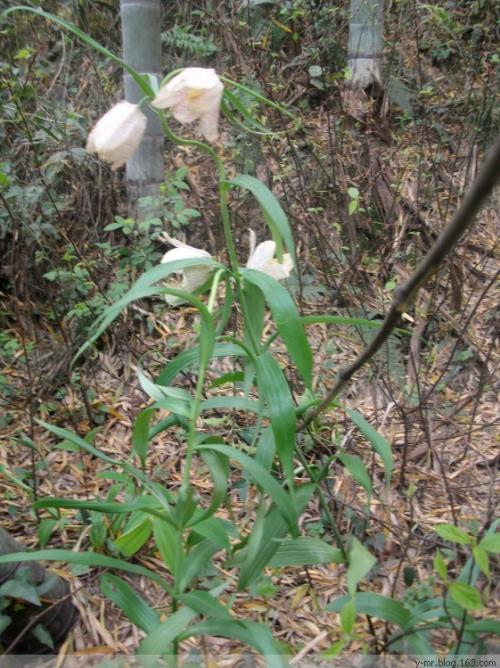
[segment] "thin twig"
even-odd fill
[[[356,372],[373,357],[397,325],[403,312],[429,278],[433,276],[444,259],[451,251],[473,221],[476,215],[500,178],[500,137],[485,161],[479,174],[451,220],[441,233],[408,281],[395,289],[392,303],[381,327],[376,336],[363,352],[349,365],[340,369],[333,387],[320,404],[308,414],[300,426],[302,430],[332,403]]]

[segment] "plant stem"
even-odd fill
[[[196,423],[199,417],[203,388],[205,377],[205,370],[204,365],[200,365],[200,369],[197,380],[194,399],[190,419],[188,435],[186,456],[183,469],[183,477],[181,490],[186,492],[190,484],[190,476],[196,437]]]
[[[343,544],[341,535],[336,522],[332,514],[320,485],[309,465],[306,458],[296,442],[295,447],[296,455],[303,467],[312,483],[316,484],[316,491],[320,505],[328,520],[336,543],[341,552],[343,557],[346,562],[348,561],[348,555]]]
[[[193,146],[209,156],[214,162],[217,170],[220,205],[220,211],[224,235],[228,251],[229,258],[232,271],[236,273],[238,266],[237,256],[231,231],[228,205],[227,201],[230,187],[227,182],[223,163],[213,148],[203,142],[195,140],[190,140],[182,138],[172,132],[163,114],[156,110],[158,114],[162,128],[167,138],[177,145]]]

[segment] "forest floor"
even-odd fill
[[[377,319],[386,313],[395,286],[407,279],[455,210],[474,177],[498,127],[498,74],[491,56],[495,46],[484,22],[478,67],[469,68],[467,57],[477,49],[465,31],[447,59],[434,53],[445,40],[437,27],[420,17],[421,35],[431,46],[424,49],[412,35],[411,23],[393,7],[388,17],[386,59],[394,64],[386,79],[391,88],[377,100],[352,98],[341,77],[315,83],[310,75],[312,32],[308,13],[289,21],[303,24],[301,49],[284,34],[274,48],[274,62],[269,61],[269,44],[255,37],[253,49],[240,47],[242,26],[220,11],[189,16],[195,32],[212,35],[219,52],[207,63],[253,83],[302,118],[301,128],[261,142],[235,133],[224,120],[219,150],[234,171],[248,170],[266,182],[286,210],[297,242],[301,279],[287,282],[302,315],[322,314]],[[337,461],[331,465],[325,486],[341,535],[357,535],[379,560],[363,588],[400,599],[440,590],[433,561],[436,547],[447,548],[432,529],[441,522],[454,523],[479,535],[494,522],[498,500],[499,346],[498,274],[500,194],[496,192],[471,229],[403,316],[402,327],[368,365],[358,372],[341,397],[342,406],[358,410],[390,443],[395,460],[391,486],[384,484],[383,467],[342,411],[328,410],[317,433],[300,435],[300,444],[312,466],[341,445],[364,459],[375,488],[370,496]],[[49,515],[31,510],[32,499],[50,496],[80,499],[104,498],[110,489],[109,471],[99,460],[55,440],[35,419],[73,430],[117,461],[130,457],[133,420],[148,403],[136,377],[138,364],[152,376],[195,340],[195,310],[185,307],[170,309],[159,300],[132,305],[82,364],[72,368],[69,361],[88,334],[90,317],[78,318],[78,305],[108,289],[116,256],[107,256],[103,246],[137,246],[140,242],[103,229],[118,215],[126,216],[121,177],[101,167],[86,168],[64,156],[52,187],[73,198],[70,207],[53,216],[54,248],[41,259],[39,247],[19,232],[7,234],[1,244],[6,263],[0,290],[1,356],[0,484],[2,525],[31,549],[43,545],[83,551],[100,542],[105,552],[110,527],[70,509],[48,524]],[[325,564],[313,567],[270,569],[250,592],[234,592],[234,616],[264,622],[296,658],[296,663],[325,651],[343,636],[338,615],[324,610],[326,605],[346,591],[344,566]],[[54,571],[70,580],[80,617],[61,652],[133,653],[143,635],[100,591],[96,568],[61,565]],[[83,53],[78,45],[67,46],[63,61],[55,35],[47,56],[40,40],[44,73],[35,68],[29,85],[70,99],[74,125],[50,151],[82,146],[82,116],[98,85],[110,99],[121,78],[117,67],[98,72],[93,56],[82,57],[78,92],[64,73]],[[185,202],[202,216],[180,231],[189,243],[224,258],[212,166],[191,148],[168,151],[175,168],[188,167]],[[323,397],[332,385],[338,369],[358,356],[373,335],[366,327],[316,324],[306,329],[314,351],[314,390]],[[174,428],[155,438],[148,455],[148,473],[174,490],[181,484],[183,447]],[[31,172],[47,176],[42,150],[30,144],[23,126],[5,132],[13,173],[17,167],[28,185]],[[378,652],[389,634],[385,622],[359,617],[347,653]],[[232,223],[242,263],[247,251],[249,221],[263,241],[264,226],[256,209],[245,200],[237,201]],[[239,469],[233,469],[231,491],[233,513],[247,519],[258,502]],[[248,418],[214,412],[208,416],[224,438],[240,440]],[[169,610],[165,593],[143,577],[123,576],[158,610]],[[317,502],[312,500],[301,519],[301,526],[330,542],[330,532]],[[211,637],[201,649],[213,658],[242,651],[237,642]],[[158,553],[144,548],[133,560],[157,572],[164,568]],[[211,484],[202,463],[192,469],[192,480],[201,496],[209,494]],[[80,266],[91,272],[87,296],[70,291]],[[500,600],[492,584],[482,617],[499,618]],[[93,7],[87,30],[103,31],[98,9]],[[52,283],[41,278],[51,267],[70,272]],[[436,632],[436,648],[444,651],[452,639],[444,632]],[[179,388],[192,389],[195,377],[185,372],[178,381]],[[360,194],[356,212],[348,214],[352,188]],[[229,364],[225,360],[209,367],[212,379]],[[462,27],[470,16],[457,10],[453,20]],[[274,347],[285,370],[288,365],[285,348]],[[215,570],[231,579],[231,569],[219,561]],[[23,46],[20,35],[11,38],[12,53]],[[286,121],[271,114],[266,124],[282,126]],[[155,242],[151,257],[157,258],[167,249]],[[325,72],[329,55],[325,49],[318,57]],[[300,384],[289,374],[290,385],[298,397]],[[465,556],[459,549],[452,563],[463,564]],[[31,205],[31,217],[39,221],[38,204]],[[199,647],[197,640],[186,640],[183,649]],[[14,216],[27,214],[18,200]],[[284,20],[271,12],[265,21]],[[339,35],[345,26],[336,18]]]

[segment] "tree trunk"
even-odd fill
[[[350,0],[350,16],[348,50],[348,65],[352,73],[350,84],[352,89],[365,90],[371,87],[375,89],[382,89],[382,78],[380,68],[383,51],[383,34],[384,0]]]
[[[5,605],[0,612],[0,653],[4,652],[12,645],[11,654],[38,654],[53,651],[64,639],[76,620],[77,612],[70,599],[70,590],[67,582],[49,572],[37,562],[0,564],[0,599]],[[0,556],[23,551],[23,546],[10,536],[7,531],[0,527]],[[38,597],[39,603],[34,602]]]
[[[122,29],[123,55],[125,62],[142,74],[149,73],[162,79],[161,52],[161,11],[160,0],[120,0]],[[137,151],[127,163],[126,168],[127,189],[129,200],[129,209],[133,215],[143,218],[154,211],[154,207],[141,211],[136,209],[137,200],[142,197],[158,197],[160,184],[164,182],[164,136],[155,112],[150,109],[143,109],[148,117],[148,122],[145,135]],[[133,103],[139,102],[144,95],[129,73],[124,73],[125,99]]]

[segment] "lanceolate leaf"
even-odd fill
[[[393,458],[391,448],[389,444],[385,438],[369,424],[361,414],[355,410],[345,409],[351,419],[371,444],[376,453],[381,457],[384,465],[386,483],[389,483],[393,468]]]
[[[467,545],[472,543],[473,541],[472,537],[466,532],[462,529],[452,524],[441,524],[434,527],[435,532],[442,538],[447,541],[454,542]]]
[[[197,534],[206,538],[210,538],[215,543],[219,549],[230,550],[229,534],[233,535],[237,535],[237,531],[230,521],[221,519],[221,518],[212,516],[200,521],[193,522],[191,535]]]
[[[153,655],[157,656],[171,653],[170,647],[173,642],[189,625],[198,615],[196,611],[188,607],[183,606],[150,632],[148,636],[140,643],[137,652],[138,655]]]
[[[278,542],[278,548],[271,559],[268,564],[271,567],[302,566],[323,563],[340,563],[344,561],[340,550],[335,548],[318,538],[300,536],[293,539],[286,539]]]
[[[462,608],[469,611],[476,611],[482,609],[484,606],[481,600],[481,596],[478,590],[467,584],[459,582],[452,582],[449,587],[449,593],[453,600]]]
[[[260,552],[263,545],[263,539],[265,527],[265,519],[266,508],[264,500],[262,499],[258,507],[255,520],[244,551],[241,567],[242,572],[246,572],[252,569],[252,567]]]
[[[217,543],[209,539],[205,539],[193,548],[189,555],[185,560],[182,567],[182,572],[178,576],[179,580],[178,585],[181,592],[183,592],[193,579],[201,573],[214,553],[219,549]]]
[[[149,444],[149,430],[151,418],[154,412],[152,408],[147,408],[138,414],[135,421],[132,436],[132,441],[133,449],[139,457],[142,466],[145,465]]]
[[[146,541],[150,538],[152,531],[152,523],[150,518],[146,518],[128,530],[116,539],[114,542],[116,546],[124,556],[129,557],[139,551]]]
[[[479,546],[475,546],[473,549],[473,555],[475,560],[477,564],[481,570],[486,576],[488,579],[490,576],[490,568],[488,554],[486,550]]]
[[[192,399],[189,393],[185,389],[158,385],[153,382],[143,373],[141,368],[138,365],[137,372],[139,382],[142,388],[149,396],[157,401],[164,408],[185,417],[190,417],[192,410]]]
[[[247,562],[240,570],[238,585],[239,590],[245,589],[259,576],[263,569],[270,561],[278,549],[280,542],[278,539],[282,538],[288,533],[288,527],[277,507],[273,506],[265,517],[259,553],[252,562]],[[296,492],[295,497],[296,510],[298,515],[302,513],[313,493],[315,488],[312,484],[301,486]],[[247,551],[247,547],[240,556],[244,562]],[[236,562],[240,563],[239,558]]]
[[[273,135],[274,133],[260,123],[256,117],[248,111],[244,103],[241,102],[237,96],[226,88],[224,91],[223,106],[224,113],[228,113],[237,123],[237,120],[232,113],[227,107],[227,101],[229,101],[232,106],[237,109],[244,119],[248,121],[250,127],[245,126],[241,121],[239,124],[248,131],[252,132],[259,135]]]
[[[483,619],[479,620],[475,620],[468,624],[466,628],[470,631],[493,634],[500,636],[500,621],[491,619]]]
[[[209,398],[201,402],[200,412],[216,409],[239,410],[259,414],[261,410],[259,402],[238,396],[223,395]]]
[[[33,628],[32,633],[40,642],[48,647],[53,650],[55,649],[54,642],[50,633],[44,626],[40,623]]]
[[[263,625],[249,621],[232,621],[209,620],[189,627],[184,633],[180,634],[180,638],[187,638],[194,635],[209,635],[218,636],[226,638],[236,639],[253,647],[265,657],[268,668],[284,668],[285,664],[282,658],[282,650],[275,642],[269,629]]]
[[[293,498],[289,495],[270,473],[257,462],[247,455],[229,446],[216,444],[208,444],[204,443],[196,446],[198,450],[208,449],[223,453],[231,459],[237,461],[252,477],[257,485],[264,491],[269,494],[287,522],[292,535],[297,535],[298,531],[297,526],[297,515]]]
[[[347,573],[347,582],[349,594],[352,596],[355,594],[357,585],[369,572],[376,562],[376,558],[365,548],[363,544],[359,542],[357,538],[353,537],[351,549],[349,553],[349,563]]]
[[[190,259],[177,260],[156,266],[141,276],[126,294],[106,309],[101,316],[97,318],[92,327],[94,333],[80,348],[73,359],[73,363],[94,342],[98,339],[109,326],[130,303],[153,295],[170,294],[180,298],[194,305],[200,312],[204,321],[208,319],[211,323],[211,318],[203,304],[193,294],[180,290],[175,290],[160,286],[154,287],[154,283],[166,278],[172,273],[178,272],[187,267],[201,265],[215,265],[214,261],[209,258],[188,258]],[[203,349],[206,342],[210,345],[210,341],[205,342],[203,336],[199,347]]]
[[[0,597],[10,597],[29,602],[39,607],[41,604],[36,588],[33,584],[17,579],[8,579],[0,585]]]
[[[269,227],[278,249],[282,248],[282,240],[283,240],[294,261],[295,268],[297,264],[295,245],[287,217],[278,201],[273,194],[263,182],[249,175],[238,175],[228,182],[231,185],[240,187],[249,190],[257,200],[263,212],[265,220]]]
[[[397,625],[404,629],[410,618],[410,612],[399,602],[379,594],[368,592],[358,592],[354,596],[356,611],[361,614],[366,614]],[[326,606],[326,610],[339,613],[347,601],[351,600],[349,596],[342,596]]]
[[[483,537],[479,544],[479,547],[488,552],[496,554],[500,552],[500,533],[493,533]]]
[[[337,456],[344,466],[352,476],[367,492],[371,493],[372,489],[371,480],[363,460],[357,456],[344,453]]]
[[[241,274],[244,279],[252,283],[261,289],[268,304],[281,337],[286,345],[289,354],[301,375],[306,386],[310,389],[312,381],[312,352],[302,324],[294,303],[288,291],[278,282],[263,272],[252,269],[242,269]]]
[[[196,590],[185,594],[182,594],[177,597],[181,602],[197,612],[201,615],[215,619],[232,620],[233,618],[226,607],[225,607],[207,591],[201,590]]]
[[[276,450],[276,445],[272,428],[266,427],[263,431],[258,441],[256,455],[256,459],[266,470],[270,470],[273,462]]]
[[[0,564],[6,563],[36,561],[41,560],[58,561],[96,567],[119,570],[140,575],[150,579],[158,584],[166,591],[171,593],[171,587],[164,579],[155,572],[148,569],[142,566],[130,563],[123,560],[93,552],[86,552],[80,553],[69,550],[61,549],[50,549],[46,550],[41,550],[28,553],[24,552],[7,554],[0,556]]]
[[[356,618],[356,611],[355,604],[353,599],[351,599],[343,606],[340,612],[340,617],[342,630],[347,634],[351,634]]]
[[[184,351],[171,360],[164,368],[159,375],[157,381],[159,385],[169,385],[180,372],[199,361],[199,347],[197,346]],[[244,350],[239,346],[228,343],[216,343],[212,352],[211,358],[231,356],[245,356]]]
[[[296,414],[290,389],[282,371],[275,359],[270,352],[266,352],[255,357],[254,361],[259,389],[268,406],[268,411],[277,451],[286,477],[290,485],[293,486],[293,455],[295,446],[296,430]]]
[[[141,471],[126,461],[119,461],[115,460],[88,443],[76,434],[70,431],[50,424],[38,419],[36,421],[45,428],[53,433],[61,439],[65,439],[76,445],[83,450],[100,459],[106,462],[114,465],[126,471],[132,476],[143,483],[146,488],[150,490],[157,499],[164,512],[162,516],[168,521],[172,521],[170,518],[170,508],[167,500],[161,490]],[[78,502],[70,500],[72,504]],[[78,507],[74,505],[71,507]]]
[[[169,524],[158,518],[153,518],[153,531],[155,542],[165,565],[176,578],[176,567],[178,561],[182,562],[183,553],[179,554],[179,550],[183,550],[182,545],[179,544],[180,538],[179,531]]]
[[[196,258],[187,258],[179,260],[175,260],[157,265],[145,272],[139,277],[129,292],[132,292],[136,289],[141,289],[155,284],[166,279],[173,273],[177,273],[183,269],[188,267],[205,265],[212,266],[216,269],[224,268],[209,257],[200,257]]]
[[[103,574],[100,581],[102,593],[123,611],[131,622],[146,632],[149,633],[160,624],[160,617],[157,612],[150,607],[125,581],[118,577],[110,574]]]
[[[138,649],[137,654],[142,655],[153,655],[158,656],[164,654],[168,654],[170,646],[174,640],[178,638],[182,632],[185,632],[191,622],[198,616],[198,612],[186,606],[182,606],[181,608],[171,615],[151,632],[140,644]],[[225,582],[213,588],[209,593],[211,596],[216,597],[222,593],[228,585]]]
[[[250,350],[252,347],[252,341],[255,341],[258,347],[257,352],[259,351],[265,322],[265,300],[264,295],[261,289],[249,282],[246,282],[243,290],[244,308],[243,313],[247,316],[244,321],[245,333],[245,344]]]
[[[152,507],[149,503],[140,500],[129,502],[122,502],[100,501],[58,498],[45,498],[34,503],[34,508],[61,508],[82,509],[92,511],[108,513],[126,513],[138,511],[142,511],[150,514],[174,525],[173,519],[168,515],[157,508]]]
[[[223,502],[227,492],[227,485],[229,469],[229,463],[227,457],[220,453],[206,450],[200,454],[209,469],[214,485],[211,503],[207,509],[198,514],[194,514],[194,519],[189,522],[188,526],[195,526],[201,521],[203,521],[213,515]]]

